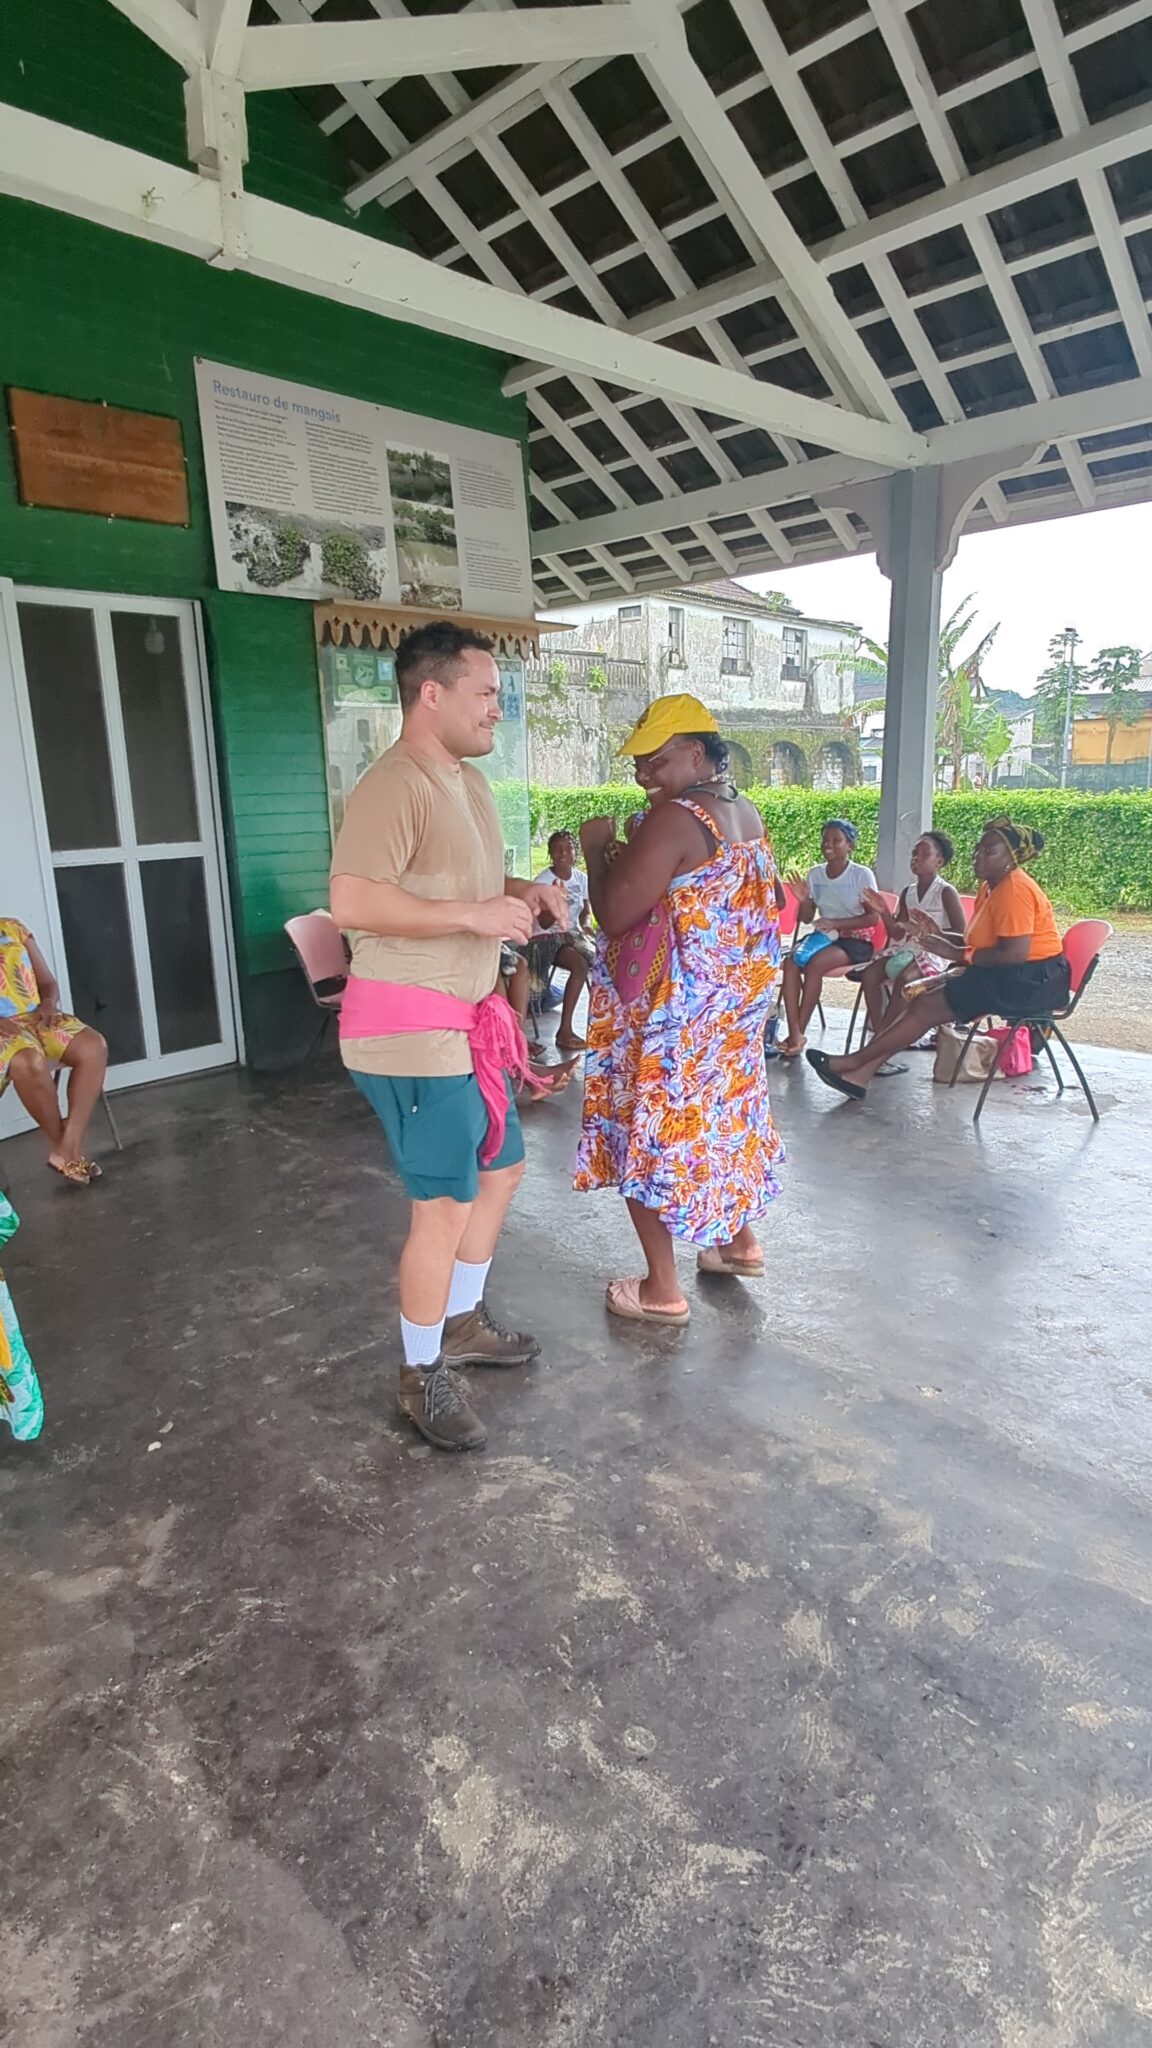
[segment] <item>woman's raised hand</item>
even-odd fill
[[[615,817],[609,816],[599,816],[585,821],[580,828],[580,844],[586,860],[594,858],[602,854],[610,843],[615,840],[617,830]]]

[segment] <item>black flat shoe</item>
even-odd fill
[[[806,1053],[806,1059],[818,1076],[829,1088],[853,1101],[862,1102],[866,1099],[866,1089],[855,1084],[833,1071],[829,1064],[829,1055],[821,1050],[809,1049]]]

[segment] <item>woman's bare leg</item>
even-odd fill
[[[747,1223],[723,1249],[742,1260],[751,1260],[760,1255],[762,1249],[751,1225]]]
[[[849,1055],[831,1057],[826,1064],[832,1071],[866,1087],[876,1070],[893,1054],[905,1050],[927,1031],[949,1020],[951,1015],[942,990],[927,993],[906,1006],[902,1014],[886,1024],[880,1033],[861,1050]]]
[[[888,981],[883,961],[875,960],[866,968],[862,977],[862,985],[869,1029],[874,1037],[879,1032],[885,1022],[885,992]]]
[[[54,1164],[61,1162],[64,1156],[61,1150],[64,1128],[56,1086],[50,1065],[43,1053],[27,1048],[13,1055],[8,1070],[10,1080],[22,1105],[48,1139],[51,1149],[50,1156]]]
[[[802,1044],[802,1036],[800,1022],[800,1008],[804,992],[803,973],[790,956],[784,963],[782,973],[782,997],[787,1025],[787,1042],[780,1052],[789,1055],[799,1050]]]
[[[804,1037],[808,1025],[821,999],[823,978],[826,972],[849,965],[849,958],[840,947],[833,945],[819,951],[804,971],[804,991],[799,1013],[800,1036]]]
[[[586,1042],[575,1033],[573,1019],[576,1005],[586,986],[588,978],[588,965],[585,955],[576,947],[568,945],[561,948],[556,957],[556,964],[568,971],[556,1039],[557,1048],[566,1051],[581,1051],[586,1049]]]
[[[530,979],[527,963],[521,956],[508,979],[508,999],[516,1013],[525,1038],[529,1037],[528,1024],[530,1004]],[[540,1041],[534,1034],[531,1042],[537,1046]]]
[[[647,1262],[647,1274],[640,1284],[640,1299],[644,1306],[652,1308],[679,1307],[685,1303],[678,1279],[672,1238],[659,1212],[648,1208],[629,1197],[627,1207]]]
[[[108,1049],[105,1039],[92,1028],[86,1028],[66,1047],[61,1063],[68,1071],[68,1108],[60,1146],[63,1159],[68,1162],[83,1157],[85,1140],[91,1117],[104,1085],[108,1061]]]

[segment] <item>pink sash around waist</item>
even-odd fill
[[[530,1078],[526,1045],[514,1011],[503,994],[493,993],[475,1004],[432,990],[351,976],[346,983],[340,1014],[341,1041],[441,1030],[461,1031],[467,1035],[475,1074],[488,1115],[488,1129],[480,1157],[483,1165],[496,1158],[504,1141],[507,1116],[506,1074],[517,1084]]]

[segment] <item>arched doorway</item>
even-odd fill
[[[790,742],[780,741],[773,744],[769,766],[769,782],[772,787],[799,786],[806,780],[804,757],[799,747]]]

